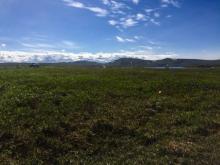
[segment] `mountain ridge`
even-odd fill
[[[177,59],[167,58],[159,60],[146,60],[130,58],[122,58],[109,63],[109,64],[113,66],[130,66],[153,67],[207,67],[220,66],[220,59],[218,60],[211,60],[193,59]]]
[[[159,60],[147,60],[135,58],[118,58],[120,59],[112,60],[114,61],[104,63],[95,61],[87,60],[81,60],[70,62],[66,62],[46,63],[37,63],[40,65],[44,65],[73,66],[77,66],[96,67],[220,67],[220,59],[214,60],[194,59],[177,59],[167,58]],[[32,63],[0,63],[0,66],[4,66],[23,65],[27,65]]]

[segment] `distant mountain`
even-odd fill
[[[71,64],[81,66],[97,66],[102,65],[100,63],[92,61],[74,61],[76,62],[72,62]]]
[[[52,66],[61,66],[59,67],[65,66],[69,66],[84,67],[99,67],[103,64],[94,61],[90,61],[82,60],[80,61],[68,62],[52,63],[44,63],[39,65],[44,65],[49,66],[47,65]]]
[[[152,66],[153,62],[154,61],[146,60],[131,58],[121,58],[119,59],[118,59],[107,64],[109,66],[124,67],[132,67],[130,66],[137,67],[143,67]]]
[[[82,60],[80,61],[68,62],[52,63],[40,63],[41,67],[42,65],[45,66],[61,66],[59,67],[68,66],[83,67],[101,67],[102,65],[103,64],[94,61],[90,61]]]
[[[207,67],[220,66],[220,60],[208,60],[190,59],[172,59],[168,58],[161,60],[157,60],[155,61],[138,59],[130,58],[122,58],[109,63],[108,62],[108,66],[123,67],[161,67]]]
[[[168,58],[160,60],[147,60],[132,58],[121,58],[108,63],[101,63],[93,61],[82,60],[80,61],[70,62],[50,63],[40,63],[41,66],[65,66],[94,67],[104,67],[102,66],[111,67],[205,67],[220,67],[220,60],[209,60],[189,59],[172,59]],[[1,63],[0,66],[4,67],[7,66],[11,67],[12,66],[24,65],[28,66],[30,64],[28,63]]]

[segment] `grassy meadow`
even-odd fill
[[[109,68],[105,69],[97,68],[55,67],[43,67],[39,68],[0,68],[0,164],[6,165],[11,164],[54,164],[147,164],[220,164],[220,69],[197,69],[175,70],[159,70],[135,68]]]

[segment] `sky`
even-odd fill
[[[220,59],[220,0],[36,0],[0,0],[0,62],[68,62],[80,60],[89,60],[103,62],[107,62],[119,58],[126,57],[139,58],[149,60],[154,60],[166,58],[215,59]]]

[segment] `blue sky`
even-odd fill
[[[109,61],[116,58],[125,57],[131,57],[155,60],[165,58],[190,58],[213,59],[220,59],[220,0],[116,0],[17,0],[0,0],[0,62],[55,62],[64,61],[87,60]]]

